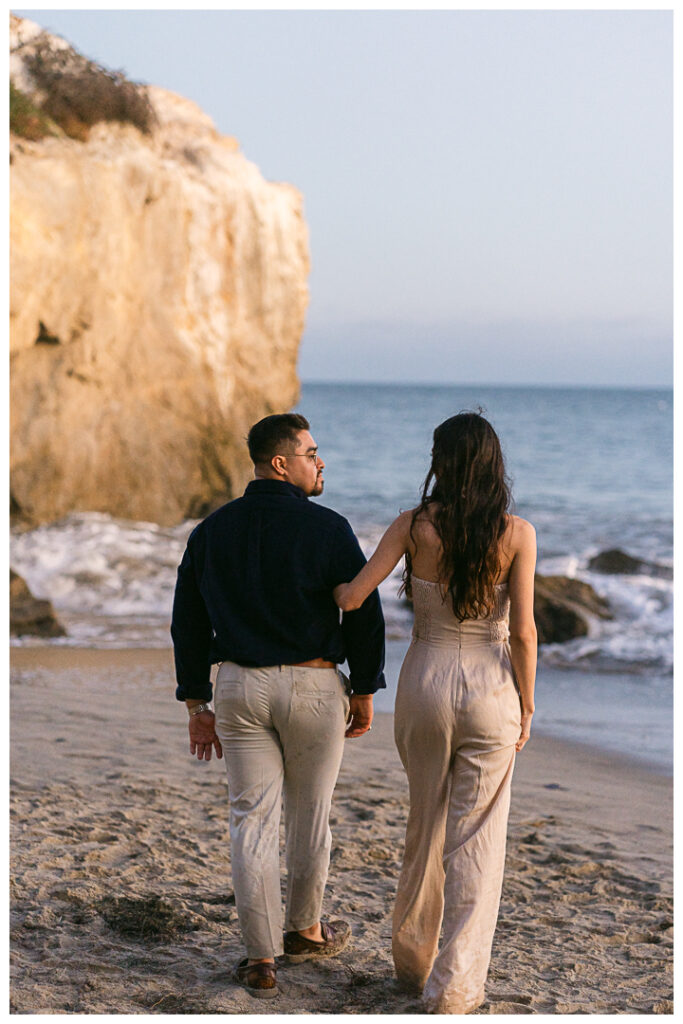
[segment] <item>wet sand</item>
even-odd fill
[[[279,1013],[410,1014],[421,1012],[394,984],[390,952],[391,909],[400,863],[407,807],[406,780],[392,741],[393,716],[378,713],[371,735],[348,742],[332,811],[333,850],[325,912],[330,918],[344,916],[352,923],[353,944],[337,959],[281,967],[278,999],[258,1002],[230,981],[230,966],[243,955],[231,887],[224,763],[201,764],[189,757],[185,708],[174,700],[171,651],[98,651],[35,647],[12,651],[12,804],[11,1011],[17,1013]],[[505,881],[485,1004],[476,1013],[672,1013],[672,779],[639,762],[535,734],[516,764]]]

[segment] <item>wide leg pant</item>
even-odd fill
[[[396,743],[409,779],[410,805],[403,866],[395,905],[392,948],[397,975],[407,986],[423,993],[424,1008],[433,1012],[464,1013],[482,1003],[502,888],[510,788],[520,724],[520,705],[512,674],[507,643],[474,643],[454,649],[417,641],[411,645],[402,668],[397,696],[395,720]]]
[[[219,670],[215,692],[216,730],[223,748],[228,779],[233,886],[240,925],[248,956],[255,960],[283,953],[279,852],[280,802],[284,791],[287,879],[285,929],[294,931],[310,927],[320,920],[331,846],[329,816],[332,796],[342,759],[348,699],[337,670],[295,666],[279,666],[251,669],[224,661]]]

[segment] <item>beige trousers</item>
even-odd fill
[[[337,670],[292,666],[248,668],[224,661],[219,670],[215,690],[216,730],[222,743],[228,779],[233,886],[240,925],[248,956],[254,960],[283,954],[283,929],[279,855],[279,828],[282,796],[284,792],[287,878],[285,929],[302,930],[319,922],[331,848],[329,817],[332,795],[341,763],[349,701]]]
[[[455,651],[420,643],[411,645],[402,669],[397,696],[395,720],[396,743],[409,779],[410,803],[403,868],[399,881],[393,923],[393,955],[398,978],[409,987],[422,992],[424,1007],[431,1012],[466,1013],[484,1000],[484,991],[502,886],[511,781],[520,726],[520,705],[511,670],[507,644],[482,644],[474,642]]]

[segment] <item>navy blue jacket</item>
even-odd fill
[[[223,660],[254,667],[293,664],[320,658],[339,664],[347,660],[353,692],[368,695],[384,687],[384,621],[377,591],[370,595],[359,610],[341,616],[331,594],[337,584],[350,581],[366,562],[348,521],[332,510],[309,501],[301,489],[289,483],[266,479],[251,481],[242,497],[228,503],[206,518],[192,531],[178,572],[171,629],[176,667],[177,699],[211,700],[210,664]]]

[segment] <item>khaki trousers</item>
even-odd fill
[[[283,954],[283,928],[279,856],[279,829],[282,797],[284,792],[287,878],[285,928],[292,931],[308,928],[320,920],[331,845],[329,818],[332,795],[342,758],[349,701],[337,670],[295,666],[248,668],[224,661],[219,670],[215,690],[216,730],[223,748],[228,780],[233,884],[241,930],[248,957],[256,960]]]
[[[425,1008],[430,1012],[465,1013],[482,1003],[502,886],[508,813],[516,742],[520,729],[520,705],[511,670],[508,644],[482,644],[474,642],[455,651],[414,642],[406,657],[399,682],[395,718],[396,743],[409,779],[410,803],[403,868],[399,881],[393,921],[393,953],[397,976],[409,987],[422,992]]]

